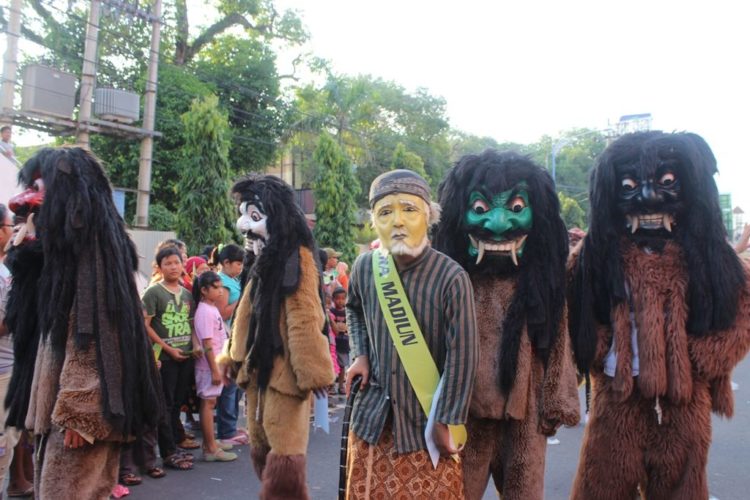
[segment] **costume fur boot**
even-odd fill
[[[263,472],[259,497],[262,500],[310,500],[306,484],[306,455],[278,455],[274,453],[268,453],[266,457],[266,464]]]
[[[259,479],[263,478],[263,472],[266,465],[267,456],[270,450],[268,447],[262,446],[251,446],[250,454],[253,467]]]

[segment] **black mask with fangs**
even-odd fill
[[[681,185],[682,171],[686,160],[683,156],[683,152],[670,141],[653,140],[638,144],[631,143],[618,150],[614,165],[618,183],[616,201],[618,212],[618,228],[640,245],[660,249],[667,239],[671,239],[679,228],[681,216],[684,208]]]
[[[737,312],[738,298],[745,281],[743,268],[732,247],[728,244],[714,176],[717,172],[715,157],[704,139],[693,133],[667,133],[652,131],[624,135],[611,144],[600,156],[591,174],[590,189],[591,207],[589,229],[573,272],[572,299],[569,305],[570,330],[577,361],[581,371],[587,371],[593,358],[596,334],[595,323],[608,324],[612,308],[627,299],[621,252],[622,238],[628,238],[640,246],[660,251],[669,239],[678,244],[684,257],[688,283],[686,303],[689,313],[686,328],[689,335],[702,336],[727,328],[733,323]]]

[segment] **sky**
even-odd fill
[[[277,7],[298,9],[311,35],[309,46],[315,54],[330,61],[337,72],[350,75],[369,74],[395,81],[410,90],[425,86],[432,94],[445,97],[451,126],[472,134],[491,136],[498,141],[533,142],[545,134],[555,136],[562,130],[580,127],[602,129],[628,114],[651,113],[655,130],[696,132],[706,139],[716,155],[721,173],[717,179],[721,192],[732,192],[734,204],[750,209],[750,178],[747,142],[750,131],[750,32],[743,3],[723,1],[579,1],[480,1],[441,2],[421,0],[276,0]]]
[[[441,2],[422,0],[276,0],[277,8],[298,10],[311,36],[306,48],[331,62],[335,72],[349,75],[368,74],[397,82],[411,92],[421,86],[447,100],[447,112],[452,128],[504,142],[532,143],[545,134],[555,136],[562,130],[581,127],[604,129],[626,114],[651,113],[654,128],[669,131],[690,131],[702,135],[711,146],[719,162],[719,191],[733,193],[733,203],[750,211],[750,173],[746,142],[750,130],[750,35],[742,2],[722,0],[710,1],[636,0],[480,1]],[[206,22],[204,0],[189,0],[191,17]]]

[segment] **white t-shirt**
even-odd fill
[[[0,374],[8,373],[12,370],[14,358],[12,340],[9,333],[0,337]],[[0,322],[4,321],[6,313],[6,307],[11,278],[10,272],[4,263],[0,262]]]

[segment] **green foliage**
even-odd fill
[[[159,90],[157,94],[156,129],[163,134],[154,140],[151,182],[151,204],[159,203],[172,212],[176,212],[179,198],[176,186],[184,171],[184,165],[188,158],[185,151],[184,125],[180,117],[190,109],[190,104],[193,99],[209,95],[211,88],[200,80],[181,69],[170,65],[162,65],[159,70]],[[122,139],[99,135],[91,135],[91,148],[105,163],[105,167],[113,185],[126,188],[136,189],[139,169],[140,142],[134,140],[128,141]],[[126,220],[130,220],[134,214],[135,198],[129,196],[126,205]]]
[[[186,158],[183,171],[177,186],[178,207],[176,228],[179,237],[186,242],[191,253],[197,252],[205,243],[227,243],[236,236],[232,217],[232,204],[228,196],[230,185],[230,168],[228,159],[229,145],[228,117],[219,108],[217,96],[210,95],[201,99],[194,100],[189,111],[182,116],[185,127],[185,144]]]
[[[370,243],[378,238],[378,236],[375,230],[369,220],[362,224],[357,226],[354,232],[354,240],[357,244],[362,245],[369,245]]]
[[[410,170],[417,173],[425,179],[429,184],[430,178],[424,168],[424,163],[419,156],[406,150],[406,148],[403,143],[398,143],[393,153],[392,160],[390,166],[392,170],[399,169],[403,169]]]
[[[174,231],[177,224],[177,219],[176,215],[161,204],[157,203],[155,204],[150,204],[149,209],[149,228],[158,231]]]
[[[233,131],[230,158],[233,173],[237,175],[264,169],[275,158],[277,142],[283,131],[284,106],[280,96],[280,83],[276,68],[275,55],[269,46],[253,39],[243,39],[233,36],[224,36],[217,39],[206,47],[190,67],[202,80],[211,82],[220,100],[229,110],[229,122]]]
[[[586,223],[585,219],[586,215],[584,210],[576,200],[566,195],[562,192],[558,192],[558,197],[560,201],[561,209],[561,216],[567,228],[570,229],[576,227],[586,230]]]
[[[588,129],[573,129],[563,134],[563,139],[570,141],[560,149],[556,159],[556,181],[558,185],[573,187],[585,191],[588,184],[589,174],[594,165],[596,159],[606,146],[606,138],[602,133]]]
[[[261,169],[272,161],[276,154],[276,145],[284,127],[285,109],[280,97],[280,87],[272,44],[280,41],[288,47],[297,45],[308,38],[298,14],[292,11],[278,12],[272,0],[218,0],[202,6],[186,0],[164,0],[164,22],[162,28],[155,129],[164,135],[155,140],[151,181],[152,204],[158,202],[174,213],[177,199],[175,185],[183,169],[185,140],[180,116],[188,110],[193,99],[213,93],[219,96],[221,106],[230,111],[230,124],[234,131],[230,153],[233,171],[239,173]],[[149,55],[151,29],[146,21],[117,14],[117,7],[104,5],[102,9],[97,60],[97,84],[143,92]],[[89,0],[71,0],[66,6],[44,0],[28,0],[22,35],[47,48],[39,57],[25,59],[26,63],[37,60],[77,74],[81,72],[87,18],[90,5]],[[134,190],[137,186],[140,151],[139,141],[93,135],[91,147],[106,164],[113,184]],[[206,9],[203,19],[215,19],[212,25],[188,26],[188,10]],[[134,214],[135,197],[129,196],[126,201],[127,219]]]
[[[318,177],[318,163],[310,159],[319,135],[324,132],[332,134],[345,153],[356,165],[358,178],[363,186],[368,186],[377,175],[389,169],[398,143],[422,160],[425,174],[437,184],[449,166],[450,148],[444,99],[432,96],[423,88],[411,94],[397,84],[369,76],[350,77],[329,74],[326,83],[321,87],[311,84],[298,88],[288,143],[295,157],[302,157],[303,184]],[[366,193],[362,192],[357,201],[360,206],[367,206]]]
[[[29,146],[15,146],[14,151],[17,161],[23,164],[32,156],[38,151],[43,148],[48,147],[54,147],[53,142],[48,144],[44,144]]]
[[[354,243],[354,231],[356,220],[356,204],[355,200],[360,190],[359,184],[353,173],[351,165],[337,143],[329,134],[323,133],[320,137],[313,155],[319,174],[314,186],[316,223],[314,231],[317,242],[322,247],[332,247],[343,253],[343,261],[352,262],[358,253]]]

